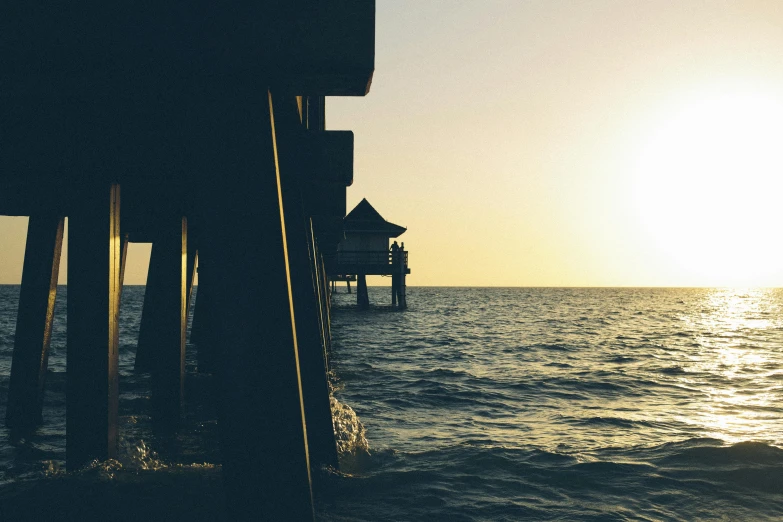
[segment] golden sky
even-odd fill
[[[349,210],[365,196],[386,219],[409,228],[400,239],[410,251],[411,285],[520,286],[783,286],[783,1],[678,1],[378,0],[377,9],[376,70],[370,94],[364,98],[328,98],[327,128],[355,131],[355,182],[348,190]],[[0,283],[20,281],[25,219],[0,217]],[[144,246],[132,248],[126,282],[144,283]]]

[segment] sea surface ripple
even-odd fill
[[[355,309],[354,295],[335,293],[333,366],[338,382],[335,397],[352,406],[367,429],[370,456],[337,485],[327,520],[489,520],[783,520],[783,289],[647,289],[409,288],[409,311],[397,312],[380,305],[366,312]],[[383,306],[390,300],[388,288],[371,288],[371,301]]]
[[[408,288],[408,311],[391,310],[389,287],[370,287],[371,310],[360,311],[342,285],[333,297],[332,408],[341,461],[339,470],[324,469],[317,476],[317,519],[325,521],[676,521],[711,520],[730,521],[783,520],[783,289]],[[112,520],[224,520],[216,418],[210,377],[196,372],[195,350],[188,344],[185,412],[181,432],[170,438],[153,432],[149,416],[149,377],[133,370],[144,287],[127,287],[123,294],[120,340],[120,457],[64,472],[65,314],[66,288],[60,286],[47,377],[43,425],[32,439],[12,444],[0,421],[0,516],[15,520],[92,520],[110,512]],[[0,286],[0,415],[4,417],[19,286]]]

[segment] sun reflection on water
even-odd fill
[[[779,317],[779,304],[772,289],[755,288],[751,289],[715,289],[705,296],[700,307],[681,319],[692,331],[701,332],[695,337],[701,350],[691,356],[691,363],[687,370],[691,379],[699,383],[703,398],[679,419],[684,422],[702,427],[705,436],[722,439],[732,443],[750,440],[773,441],[781,434],[773,432],[772,425],[778,421],[777,407],[781,386],[772,384],[770,377],[775,374],[770,349],[774,347],[769,335],[772,330],[780,329],[782,325],[771,319]]]

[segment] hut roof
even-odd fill
[[[365,198],[343,219],[344,229],[345,233],[359,233],[382,234],[386,235],[391,238],[396,238],[407,230],[406,228],[386,221]]]

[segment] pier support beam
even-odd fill
[[[187,219],[181,216],[168,218],[161,225],[161,231],[153,243],[143,306],[136,360],[136,370],[152,372],[152,416],[158,425],[164,424],[174,426],[180,415],[180,408],[184,393],[185,347],[188,295],[189,285],[187,281],[188,265],[187,236]]]
[[[105,185],[99,184],[84,188],[82,199],[69,216],[67,326],[66,429],[66,464],[72,471],[94,459],[115,458],[117,453],[118,363],[118,326],[122,240],[120,236],[120,188],[118,184]]]
[[[127,254],[129,242],[129,235],[126,233],[121,233],[121,245],[120,264],[119,287],[119,293],[120,305],[124,284],[125,271],[127,264]]]
[[[48,216],[36,215],[29,219],[16,327],[14,347],[9,386],[6,416],[6,424],[14,437],[29,435],[41,422],[44,384],[47,367],[63,237],[64,220],[63,216]]]
[[[191,241],[191,237],[188,230],[187,238],[186,283],[186,313],[185,317],[186,325],[191,313],[191,308],[195,313],[195,301],[193,298],[194,285],[197,272],[198,258],[198,251],[195,242]]]
[[[307,426],[308,447],[311,467],[326,465],[337,469],[339,465],[333,426],[327,379],[327,366],[319,315],[317,296],[317,276],[313,271],[316,260],[311,254],[310,242],[311,220],[305,220],[300,182],[306,179],[309,173],[298,160],[299,156],[295,147],[300,143],[302,129],[299,121],[294,96],[274,102],[281,196],[285,212],[285,228],[292,290],[302,387],[302,395]]]
[[[213,373],[216,366],[215,355],[215,344],[219,341],[215,335],[216,329],[213,310],[213,295],[212,288],[214,284],[214,279],[209,262],[209,255],[205,253],[205,246],[201,246],[199,250],[198,264],[199,282],[194,305],[193,320],[191,330],[191,343],[196,344],[197,362],[198,373]]]
[[[234,184],[223,194],[209,194],[209,207],[216,213],[207,221],[210,228],[203,257],[212,272],[213,319],[220,339],[216,355],[219,423],[226,495],[231,518],[242,520],[313,520],[311,479],[297,329],[297,320],[286,231],[286,222],[280,183],[274,117],[271,111],[271,95],[266,99],[249,89],[237,92],[228,100],[234,132],[225,140],[236,149]]]
[[[318,318],[322,345],[326,371],[328,376],[330,365],[329,360],[331,353],[331,344],[330,315],[325,298],[326,289],[324,286],[325,277],[322,277],[323,271],[323,262],[315,240],[312,225],[312,220],[308,219],[307,227],[309,251],[312,261],[312,271],[315,288],[317,303]]]

